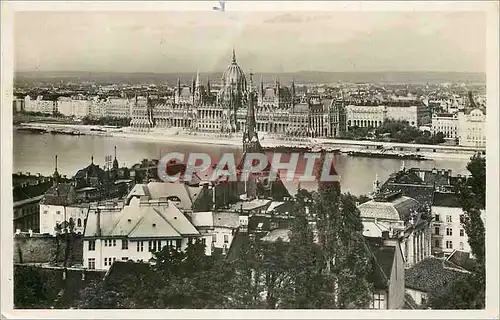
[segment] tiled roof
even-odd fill
[[[217,227],[237,228],[239,225],[239,213],[232,212],[228,212],[224,211],[225,212],[214,212],[213,215],[213,225]]]
[[[193,212],[189,215],[191,215],[191,223],[196,227],[213,227],[214,224],[212,212],[210,211],[208,212]]]
[[[433,201],[432,205],[434,206],[447,207],[453,207],[460,208],[462,207],[458,196],[454,193],[447,193],[435,192]]]
[[[421,204],[430,206],[432,204],[434,193],[434,187],[427,185],[412,185],[398,184],[388,183],[381,187],[381,192],[396,192],[400,191],[403,195],[414,199]]]
[[[273,200],[263,199],[253,199],[255,200],[247,201],[241,201],[235,204],[231,207],[231,211],[239,212],[241,210],[246,211],[259,210],[257,209],[265,210],[269,206],[272,201]]]
[[[474,266],[475,262],[471,257],[470,253],[457,250],[454,250],[452,254],[448,256],[447,260],[457,266],[469,271],[472,271]]]
[[[405,221],[409,217],[412,210],[416,210],[420,205],[416,200],[409,197],[401,196],[389,202],[385,202],[372,200],[364,203],[357,207],[359,208],[361,217],[366,218],[372,218],[392,220],[401,220]]]
[[[271,231],[260,240],[270,242],[275,242],[279,239],[280,239],[284,242],[289,242],[290,240],[289,235],[291,230],[287,229],[276,229]]]
[[[369,249],[373,254],[373,272],[369,277],[373,284],[375,288],[380,289],[388,289],[388,282],[390,279],[395,253],[396,248],[392,246],[383,246],[379,238],[373,238],[365,237],[367,243],[369,247]]]
[[[269,206],[266,211],[266,213],[284,214],[292,212],[293,204],[291,201],[282,202],[284,201],[273,201]]]
[[[405,271],[405,286],[408,288],[428,293],[442,290],[458,278],[465,274],[448,268],[454,267],[454,269],[460,268],[451,263],[448,263],[444,260],[432,257],[428,257]]]
[[[68,183],[58,183],[58,184],[49,188],[45,194],[44,199],[42,199],[42,203],[46,204],[57,205],[61,205],[65,204],[67,205],[71,204],[72,200],[72,196],[75,192],[74,186]]]
[[[13,200],[14,202],[27,199],[33,198],[42,195],[48,191],[48,190],[52,185],[52,181],[48,181],[43,183],[33,185],[25,186],[24,187],[18,186],[13,188]]]
[[[149,182],[147,185],[143,184],[136,184],[127,197],[128,202],[131,198],[135,196],[139,197],[146,196],[150,199],[156,200],[162,198],[177,197],[180,201],[176,205],[183,210],[192,210],[193,202],[200,193],[200,188],[187,186],[186,184],[180,183],[152,182]]]
[[[158,237],[178,237],[200,234],[197,230],[178,208],[170,201],[160,205],[141,204],[139,200],[137,199],[130,202],[131,203],[121,209],[107,210],[101,210],[100,219],[101,236],[105,237],[122,236],[127,236],[133,238]],[[93,237],[97,235],[97,212],[92,210],[88,216],[87,226],[85,232],[85,236],[89,237]]]

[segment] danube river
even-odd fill
[[[33,174],[51,175],[54,170],[54,156],[58,154],[58,170],[62,175],[73,176],[77,170],[87,166],[91,161],[91,157],[94,156],[94,163],[104,167],[105,155],[113,155],[115,145],[117,149],[117,158],[121,166],[129,167],[145,158],[157,158],[169,152],[205,152],[217,157],[226,152],[237,153],[241,154],[241,148],[193,143],[188,144],[176,142],[174,137],[171,142],[161,142],[133,140],[115,137],[91,136],[80,136],[45,134],[37,134],[14,131],[13,153],[13,172],[29,172]],[[372,192],[372,184],[377,174],[383,183],[389,175],[401,167],[401,161],[396,159],[381,159],[353,157],[342,154],[336,156],[335,167],[341,178],[342,191],[358,195]],[[413,167],[447,169],[451,169],[454,174],[467,174],[466,166],[468,159],[437,159],[426,161],[405,161],[405,168]]]

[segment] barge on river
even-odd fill
[[[428,160],[423,156],[418,154],[412,153],[389,152],[364,151],[349,151],[347,154],[350,156],[359,157],[382,158],[391,159],[412,160],[421,161]]]

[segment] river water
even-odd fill
[[[117,149],[117,158],[120,164],[128,167],[146,158],[157,158],[169,152],[203,152],[218,157],[225,152],[238,153],[241,158],[241,148],[229,146],[220,146],[195,143],[182,143],[176,142],[174,137],[171,142],[162,142],[131,140],[117,137],[57,135],[51,134],[37,134],[14,131],[13,136],[13,172],[29,172],[33,174],[51,175],[54,171],[54,156],[58,154],[58,170],[61,175],[73,176],[77,171],[91,163],[91,157],[94,156],[94,163],[104,167],[105,155],[113,155],[115,145]],[[353,157],[342,154],[336,156],[335,167],[341,178],[342,192],[350,192],[356,195],[366,194],[372,191],[372,184],[377,174],[381,182],[385,181],[390,175],[401,167],[401,161],[396,159],[381,159]],[[454,174],[467,174],[467,159],[437,159],[426,161],[405,161],[405,167],[451,169]]]

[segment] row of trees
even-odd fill
[[[440,132],[433,134],[427,131],[422,132],[417,128],[404,121],[396,121],[388,119],[383,124],[381,127],[360,127],[354,126],[349,128],[349,130],[345,133],[344,138],[353,140],[370,139],[380,141],[425,144],[436,144],[443,143],[445,138],[444,134]]]
[[[126,127],[130,125],[131,119],[131,118],[109,117],[101,117],[97,118],[95,117],[86,116],[82,118],[82,123],[86,125],[109,125],[122,127]]]
[[[185,252],[166,247],[154,254],[155,264],[139,274],[128,273],[120,277],[112,277],[109,282],[95,283],[84,291],[76,307],[81,308],[297,308],[305,309],[310,308],[367,308],[372,298],[372,286],[368,279],[372,273],[372,260],[362,235],[362,225],[354,197],[348,194],[341,194],[339,185],[323,185],[314,195],[300,189],[293,211],[295,218],[292,223],[288,241],[265,242],[251,236],[236,258],[220,259],[204,255],[205,247],[201,242],[190,243]],[[306,206],[316,218],[317,234],[313,232],[310,216],[306,212]]]

